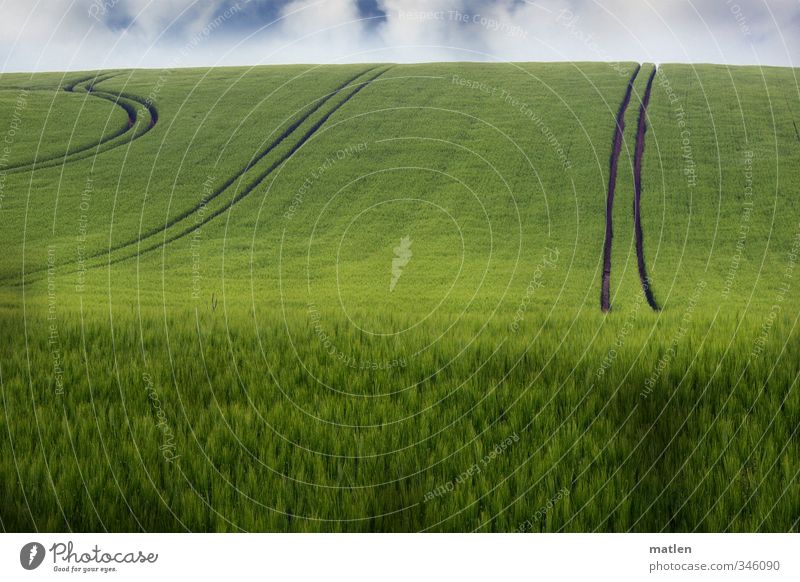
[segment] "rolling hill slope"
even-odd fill
[[[1,355],[0,520],[5,530],[314,531],[797,531],[800,506],[796,464],[800,419],[796,273],[800,236],[797,190],[800,185],[800,89],[793,69],[622,63],[441,63],[120,71],[0,76],[0,132],[15,125],[0,189],[0,279]],[[613,223],[607,313],[600,308],[608,217]],[[634,201],[640,193],[641,259],[638,263]],[[28,87],[28,102],[16,112],[19,92]],[[644,270],[656,310],[643,293]],[[616,182],[608,216],[609,183]]]

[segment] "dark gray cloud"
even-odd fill
[[[356,2],[360,15],[365,18],[377,20],[378,22],[386,20],[386,13],[381,8],[377,0],[358,0]]]
[[[150,67],[297,62],[476,60],[548,61],[555,60],[628,60],[666,62],[707,62],[795,66],[800,50],[800,2],[793,0],[264,0],[0,0],[3,17],[0,21],[0,70],[48,70],[146,66]]]

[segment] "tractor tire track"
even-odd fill
[[[96,268],[121,262],[155,250],[189,234],[220,215],[247,196],[276,169],[287,160],[336,112],[364,88],[390,69],[386,68],[365,81],[356,84],[351,93],[313,125],[287,153],[283,155],[227,204],[207,215],[200,221],[194,221],[190,226],[143,249],[139,247],[142,242],[167,230],[192,216],[211,201],[221,195],[238,180],[244,176],[252,167],[280,145],[284,141],[305,121],[331,99],[353,85],[356,80],[379,67],[370,67],[347,80],[333,91],[318,100],[316,104],[299,118],[291,123],[283,132],[239,171],[230,177],[219,187],[200,203],[171,218],[162,225],[149,230],[140,236],[100,251],[87,255],[83,261],[109,256],[113,252],[120,251],[136,245],[136,252],[128,255],[86,267]],[[46,266],[25,272],[28,282],[36,279],[30,275],[40,275],[47,270]],[[77,259],[62,262],[60,266],[76,265]],[[66,274],[78,272],[71,269]]]
[[[67,150],[66,152],[36,159],[32,161],[21,162],[7,167],[6,169],[9,174],[25,172],[50,166],[49,162],[58,160],[62,161],[72,155],[94,148],[127,132],[130,127],[130,113],[126,108],[129,118],[129,125],[117,131],[104,137],[98,142],[81,147],[75,150]],[[87,85],[84,89],[87,93],[91,92],[90,86],[94,84],[112,78],[118,74],[108,74],[102,75],[96,74],[91,76],[72,81],[62,87],[63,91],[70,93],[75,93],[75,88],[81,85]]]
[[[110,78],[119,74],[120,73],[103,73],[98,71],[91,75],[72,80],[61,87],[65,92],[73,92],[77,86],[85,84],[90,81],[96,83]]]
[[[7,168],[5,173],[10,174],[20,173],[64,165],[75,162],[110,151],[141,137],[156,125],[158,118],[158,114],[155,107],[142,98],[120,92],[116,93],[96,89],[95,85],[119,75],[119,72],[105,75],[96,75],[71,82],[61,88],[66,92],[74,94],[76,87],[82,87],[89,95],[108,101],[124,110],[128,116],[128,124],[118,130],[101,138],[98,142],[84,146],[62,153],[28,162],[23,162]],[[139,119],[136,103],[142,105],[148,112],[150,119],[148,126],[142,131],[135,133],[130,140],[122,139],[108,147],[109,143],[124,136],[136,126]]]
[[[611,257],[613,233],[613,206],[617,174],[618,162],[621,151],[625,124],[624,117],[630,101],[635,80],[642,66],[638,64],[628,82],[625,94],[619,108],[616,119],[616,123],[609,165],[609,177],[606,210],[606,228],[603,253],[603,267],[601,297],[601,310],[607,313],[610,309],[610,287]]]
[[[115,264],[138,257],[163,247],[175,241],[185,237],[226,212],[239,202],[245,198],[254,190],[273,172],[293,156],[319,129],[331,116],[351,100],[366,87],[390,69],[386,68],[370,78],[358,84],[344,99],[325,114],[306,131],[297,143],[293,145],[289,151],[282,155],[244,189],[235,195],[229,203],[210,213],[183,230],[143,249],[139,249],[131,255],[119,257],[88,268],[95,268]],[[165,232],[167,228],[160,228],[157,232]],[[359,77],[374,69],[372,68],[359,75]],[[296,123],[295,128],[301,124]],[[136,243],[141,242],[137,238]],[[103,255],[109,254],[103,251]],[[334,94],[341,91],[337,90]]]
[[[188,219],[206,205],[221,195],[256,165],[260,161],[280,145],[305,121],[331,99],[353,84],[357,79],[367,74],[377,67],[371,67],[348,79],[330,93],[317,100],[313,107],[295,120],[268,145],[255,156],[242,168],[231,176],[210,194],[199,203],[187,209],[172,217],[161,225],[153,228],[136,237],[110,247],[89,256],[88,259],[97,258],[140,243],[152,237],[161,233],[182,221]]]
[[[657,67],[654,67],[648,79],[644,95],[640,106],[634,158],[634,203],[633,207],[634,219],[635,242],[637,258],[638,270],[645,298],[652,309],[658,312],[659,308],[654,296],[651,284],[647,274],[644,252],[643,230],[641,220],[641,202],[642,162],[645,144],[645,136],[647,128],[647,108],[649,103],[652,86],[656,73]]]

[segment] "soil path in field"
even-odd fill
[[[137,237],[113,246],[109,249],[94,254],[89,258],[95,258],[136,245],[161,233],[194,215],[223,193],[246,174],[252,167],[280,145],[305,121],[332,98],[353,85],[356,80],[374,70],[374,66],[346,81],[330,93],[321,98],[307,111],[292,123],[267,146],[249,161],[247,165],[233,175],[200,202],[192,207],[172,217],[162,225],[151,229]],[[157,248],[187,235],[208,222],[248,195],[255,188],[279,165],[295,152],[325,120],[354,96],[369,83],[384,71],[364,82],[358,83],[350,95],[334,108],[313,127],[289,153],[283,156],[234,197],[232,201],[216,211],[205,216],[200,220],[194,220],[189,227],[174,235],[145,248],[130,256],[111,261],[118,262]]]
[[[606,229],[604,245],[603,267],[601,297],[601,309],[605,312],[610,311],[610,282],[613,229],[613,206],[619,157],[621,151],[625,124],[624,117],[630,101],[634,82],[642,66],[637,65],[628,83],[625,94],[618,110],[609,167],[609,177],[606,210]]]
[[[153,228],[135,237],[92,255],[88,258],[94,258],[138,244],[189,218],[222,194],[230,187],[244,176],[254,166],[286,140],[299,126],[331,99],[352,85],[356,80],[376,68],[372,67],[348,79],[333,91],[316,101],[312,107],[295,120],[264,148],[251,158],[247,164],[224,181],[221,185],[195,205],[170,218],[162,225]],[[257,182],[238,195],[241,196],[246,195],[251,189],[257,187]],[[192,231],[198,227],[200,223],[193,223]]]
[[[634,220],[635,242],[639,275],[647,302],[655,311],[659,309],[653,294],[651,285],[647,273],[644,252],[643,230],[641,220],[641,205],[642,161],[645,144],[645,136],[647,128],[647,109],[653,83],[657,68],[655,66],[649,77],[640,107],[634,157]]]
[[[339,103],[333,107],[308,129],[289,151],[282,155],[246,187],[235,195],[229,203],[208,214],[201,219],[192,221],[190,225],[178,232],[144,248],[138,248],[133,254],[107,261],[98,266],[104,266],[121,262],[137,257],[162,247],[188,235],[224,213],[250,194],[254,190],[273,172],[296,153],[318,130],[332,115],[357,95],[362,90],[386,72],[386,68],[362,82],[357,83],[352,91]],[[165,233],[167,228],[189,217],[203,206],[199,205],[196,210],[187,212],[180,218],[171,220],[167,226],[158,228],[153,234]],[[291,125],[291,131],[295,129],[315,111],[319,109],[318,105],[313,110]],[[353,83],[349,82],[329,95],[325,97],[326,101],[332,96],[340,92]],[[125,246],[137,245],[146,237],[142,237]],[[238,175],[226,182],[225,189],[237,179]],[[281,141],[292,132],[287,131],[280,137]],[[264,155],[273,149],[277,144],[270,146]],[[360,77],[375,68],[372,68],[356,77]],[[103,251],[100,255],[107,255],[108,251]],[[122,250],[122,245],[116,250]]]
[[[370,67],[349,79],[330,93],[321,98],[307,111],[291,124],[265,148],[252,158],[245,167],[227,179],[222,185],[196,205],[167,220],[164,224],[149,230],[137,237],[103,250],[88,255],[85,260],[95,259],[106,256],[113,252],[135,247],[133,253],[94,265],[88,268],[96,268],[125,261],[157,249],[188,235],[222,214],[247,196],[276,169],[298,151],[329,118],[367,86],[390,69],[385,68],[361,82],[355,83],[356,80],[374,71],[377,67]],[[298,127],[332,98],[349,88],[353,90],[349,94],[309,128],[292,147],[243,189],[236,194],[231,201],[215,211],[204,215],[202,219],[195,219],[182,230],[142,248],[141,242],[160,234],[165,234],[168,229],[193,216],[211,201],[219,196],[246,174],[255,164],[266,156],[288,138]],[[37,278],[30,276],[44,273],[47,268],[40,268],[26,272],[26,281],[30,282]],[[58,266],[75,265],[77,261],[73,259],[62,263]]]
[[[11,174],[25,172],[59,166],[85,159],[111,150],[141,137],[156,125],[158,118],[158,113],[154,106],[140,97],[123,93],[115,93],[97,89],[95,85],[119,75],[119,72],[110,74],[94,75],[73,81],[63,87],[64,92],[75,93],[76,86],[83,88],[90,96],[106,100],[123,109],[128,116],[128,123],[116,131],[103,137],[97,142],[69,150],[63,153],[37,159],[31,162],[23,162],[6,168],[6,173]],[[133,135],[131,140],[123,139],[105,148],[101,147],[125,135],[135,127],[138,120],[137,103],[143,106],[148,112],[150,119],[148,126],[145,130]]]

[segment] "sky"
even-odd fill
[[[0,0],[0,71],[49,71],[139,67],[166,68],[197,66],[308,63],[470,61],[598,61],[679,62],[797,66],[800,55],[800,0],[214,0]]]

